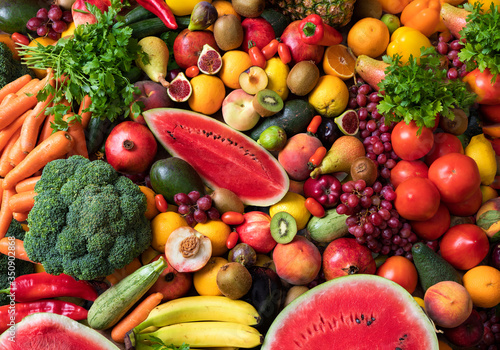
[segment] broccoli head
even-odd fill
[[[73,156],[66,159],[53,160],[45,166],[40,179],[35,186],[35,203],[28,216],[29,230],[23,243],[29,258],[34,261],[42,263],[47,273],[56,274],[64,273],[79,279],[90,280],[106,276],[130,263],[133,259],[141,254],[151,244],[151,229],[149,220],[144,216],[146,208],[146,198],[138,186],[129,179],[119,174],[107,162],[100,160],[91,161],[81,156]]]
[[[19,61],[13,58],[12,52],[6,44],[0,42],[0,89],[4,86],[18,78],[29,73],[33,78],[34,76],[33,72],[25,65]]]

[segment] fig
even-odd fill
[[[222,66],[222,60],[221,56],[218,51],[216,51],[213,47],[208,44],[204,44],[201,52],[198,58],[197,65],[201,73],[212,75],[217,74],[220,70]]]
[[[246,243],[239,243],[229,251],[228,258],[229,262],[236,262],[246,267],[252,266],[256,263],[257,255],[255,251],[251,246]]]
[[[192,87],[189,81],[186,77],[183,72],[179,72],[173,80],[169,84],[167,89],[167,93],[170,98],[171,99],[176,102],[183,102],[187,101],[190,97],[192,93]]]
[[[339,116],[334,119],[335,122],[339,128],[342,133],[346,135],[354,135],[358,132],[359,128],[359,118],[357,112],[351,109],[346,111]]]
[[[218,13],[215,7],[210,3],[206,1],[201,1],[194,6],[191,15],[189,24],[188,29],[192,31],[208,29],[207,28],[214,24],[218,17]]]
[[[212,247],[210,239],[199,232],[188,226],[182,226],[173,231],[168,238],[165,247],[165,255],[170,265],[178,272],[192,272],[197,271],[204,267],[212,255]]]

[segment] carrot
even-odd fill
[[[53,133],[53,130],[51,126],[55,119],[55,116],[52,114],[47,117],[46,118],[41,130],[38,140],[38,143],[42,142],[47,138]],[[70,106],[70,103],[66,100],[65,100],[60,103],[66,106]]]
[[[9,155],[11,151],[18,139],[20,134],[20,127],[11,137],[8,141],[0,157],[0,176],[5,177],[8,172],[13,169],[13,167],[10,163],[9,159]]]
[[[16,93],[23,87],[32,80],[31,76],[28,74],[26,74],[5,85],[5,86],[0,89],[0,103],[2,102],[7,95],[12,93]]]
[[[30,81],[15,94],[18,96],[20,96],[30,91],[33,87],[34,86],[40,82],[41,81],[37,78],[35,78]]]
[[[77,155],[81,155],[89,159],[87,148],[84,129],[81,123],[77,120],[73,120],[69,125],[68,132],[73,138],[73,148],[68,152],[68,156]],[[74,115],[74,113],[69,113],[62,118],[66,121],[66,120]]]
[[[31,109],[27,111],[13,122],[9,125],[0,131],[0,151],[3,150],[10,138],[17,130],[21,130],[21,127],[27,117],[33,110],[32,111]]]
[[[21,137],[20,135],[18,139],[10,151],[8,157],[8,159],[10,163],[13,167],[17,166],[26,156],[26,153],[23,152],[21,146]]]
[[[42,125],[45,120],[46,116],[45,112],[47,107],[49,106],[52,100],[52,95],[49,95],[45,101],[39,101],[33,110],[33,112],[27,117],[22,125],[20,139],[21,144],[21,148],[24,153],[29,153],[36,145],[38,136]]]
[[[0,104],[0,108],[2,108],[7,104],[15,97],[17,97],[17,94],[15,93],[9,93],[11,94],[7,94]]]
[[[127,332],[131,330],[144,321],[148,316],[153,309],[160,304],[163,298],[163,294],[159,292],[150,295],[144,299],[141,303],[137,305],[131,313],[122,319],[119,323],[115,325],[111,332],[111,338],[116,342],[120,343],[124,343],[124,338]]]
[[[8,204],[11,197],[16,193],[14,187],[9,189],[4,189],[2,195],[2,201],[0,207],[0,239],[5,237],[13,217],[12,212]],[[3,180],[2,185],[5,180]]]
[[[14,194],[9,200],[8,204],[12,212],[27,212],[33,208],[34,202],[34,197],[38,194],[34,191],[27,191],[19,193]]]
[[[3,237],[0,241],[0,253],[12,256],[12,253],[15,258],[31,262],[34,262],[29,259],[24,246],[24,241],[17,239],[11,240],[13,239],[8,237]],[[15,243],[12,245],[12,241]]]
[[[14,219],[19,222],[23,222],[27,220],[29,212],[13,212],[12,214]]]
[[[41,176],[33,176],[21,181],[15,186],[16,193],[19,193],[27,191],[33,191],[37,182],[40,180]]]
[[[83,112],[83,110],[87,109],[90,105],[91,104],[91,100],[89,96],[85,95],[83,100],[80,106],[78,114],[81,116],[81,123],[84,129],[86,129],[92,116],[92,113],[88,111],[87,112]]]
[[[44,167],[48,163],[53,160],[61,158],[65,156],[73,146],[73,140],[70,134],[64,131],[57,131],[45,140],[37,145],[18,165],[7,174],[3,180],[2,186],[6,189],[11,189],[20,181],[32,176],[36,172]]]

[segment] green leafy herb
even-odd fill
[[[75,119],[80,120],[81,116],[76,113],[70,120],[64,121],[62,117],[72,109],[59,103],[66,99],[71,104],[75,103],[80,104],[86,94],[90,96],[92,102],[85,112],[91,111],[93,118],[108,119],[113,121],[120,115],[128,116],[130,103],[134,100],[133,94],[139,92],[126,77],[126,73],[130,71],[136,58],[140,57],[147,62],[147,56],[141,49],[136,39],[132,38],[132,29],[124,25],[117,15],[123,7],[128,4],[125,0],[123,4],[118,0],[112,0],[107,12],[102,13],[96,6],[87,4],[89,11],[98,19],[95,24],[80,25],[76,29],[73,37],[59,39],[54,46],[50,45],[45,46],[39,45],[35,47],[23,46],[21,52],[22,58],[31,68],[46,69],[52,67],[56,81],[55,88],[48,84],[37,95],[37,100],[43,100],[52,94],[54,105],[46,110],[48,114],[54,114],[55,120],[52,127],[58,130],[67,130],[68,124]],[[67,77],[66,83],[60,83]]]
[[[500,32],[499,28],[500,18],[500,10],[492,1],[489,11],[481,14],[482,2],[476,2],[473,6],[465,3],[464,8],[472,12],[467,17],[467,25],[460,31],[460,35],[465,39],[465,44],[458,54],[459,59],[466,64],[467,71],[471,71],[477,68],[482,72],[488,67],[493,76],[493,82],[495,82],[497,76],[500,72]]]
[[[151,343],[150,347],[155,350],[189,350],[190,346],[186,344],[183,344],[179,347],[177,347],[171,344],[172,345],[165,345],[165,344],[162,339],[159,338],[155,336],[151,336],[150,335],[149,340]]]
[[[379,84],[382,99],[378,105],[378,112],[385,114],[386,122],[398,122],[403,120],[408,124],[413,120],[419,128],[419,133],[422,127],[433,127],[438,113],[442,116],[453,120],[454,116],[452,108],[468,109],[474,103],[476,95],[468,91],[465,83],[459,79],[453,80],[446,79],[447,70],[442,67],[440,56],[433,47],[422,49],[419,61],[412,55],[406,64],[401,64],[401,57],[397,54],[392,57],[385,55],[382,60],[390,65],[385,69],[385,77]]]
[[[176,31],[166,31],[160,35],[160,38],[166,43],[169,50],[169,57],[167,69],[170,71],[171,70],[179,68],[178,64],[175,60],[173,53],[174,53],[173,47],[175,40],[179,33]]]

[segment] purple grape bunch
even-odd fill
[[[50,39],[57,40],[63,32],[67,29],[69,24],[73,21],[71,11],[63,11],[59,6],[52,4],[49,9],[45,8],[41,8],[37,11],[36,16],[28,20],[26,26],[28,30],[36,32],[39,37],[49,37]]]
[[[216,220],[220,218],[220,214],[215,206],[213,206],[212,198],[208,195],[201,196],[200,191],[192,191],[187,194],[183,193],[178,193],[174,195],[174,202],[178,207],[177,211],[184,217],[189,225],[196,223],[205,223],[208,219],[212,220]]]

